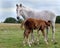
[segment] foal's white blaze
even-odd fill
[[[22,16],[22,17],[25,17],[25,20],[29,18],[43,19],[43,20],[48,21],[49,20],[51,21],[51,24],[52,24],[52,38],[53,40],[55,39],[55,20],[56,20],[56,15],[53,13],[49,11],[46,11],[46,10],[45,11],[37,11],[30,8],[27,8],[28,7],[22,6],[22,4],[21,4],[17,6],[16,12],[17,11],[17,16]],[[49,38],[47,37],[47,38]],[[47,32],[48,32],[48,31]],[[47,36],[47,35],[46,35]]]

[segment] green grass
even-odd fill
[[[49,37],[48,35],[49,39],[49,44],[47,45],[45,44],[44,39],[42,36],[42,34],[39,39],[41,40],[39,42],[41,43],[39,45],[35,44],[37,45],[33,44],[32,43],[32,47],[27,46],[29,45],[23,46],[23,42],[22,44],[23,40],[23,34],[24,30],[20,28],[20,24],[0,24],[0,48],[60,48],[60,24],[56,24],[56,32],[55,36],[56,38],[57,44],[53,44],[53,42],[51,42],[52,33],[50,29],[49,33]],[[34,32],[35,37],[36,36],[36,32]]]

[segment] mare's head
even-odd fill
[[[23,4],[18,5],[17,3],[16,6],[16,7],[17,19],[19,19],[19,16],[23,16],[25,14],[23,12],[24,6],[21,5]]]

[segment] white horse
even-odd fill
[[[21,16],[25,18],[25,20],[29,18],[33,18],[40,19],[47,21],[51,20],[49,21],[51,21],[52,31],[52,41],[56,42],[55,41],[55,25],[56,15],[53,13],[49,11],[44,10],[46,11],[43,11],[39,12],[41,11],[36,11],[30,8],[26,7],[21,4],[20,5],[16,4],[17,9],[16,7],[17,16],[18,20],[20,15]],[[45,41],[49,40],[48,39],[48,35],[47,37],[48,33],[48,28],[45,30],[47,30],[46,35],[46,37]],[[33,34],[30,35],[33,36]],[[33,37],[32,36],[32,38],[33,38]]]

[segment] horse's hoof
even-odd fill
[[[29,43],[32,44],[32,42]]]
[[[39,45],[39,41],[37,44]]]
[[[54,42],[54,40],[51,40],[51,42]]]
[[[37,43],[34,43],[34,45],[37,45]]]
[[[25,43],[24,46],[26,46]]]
[[[31,45],[28,46],[31,47]]]
[[[48,45],[48,42],[46,42],[46,45]]]
[[[56,40],[54,43],[55,44],[57,44]]]
[[[55,44],[57,44],[57,41],[53,40],[51,41]]]

